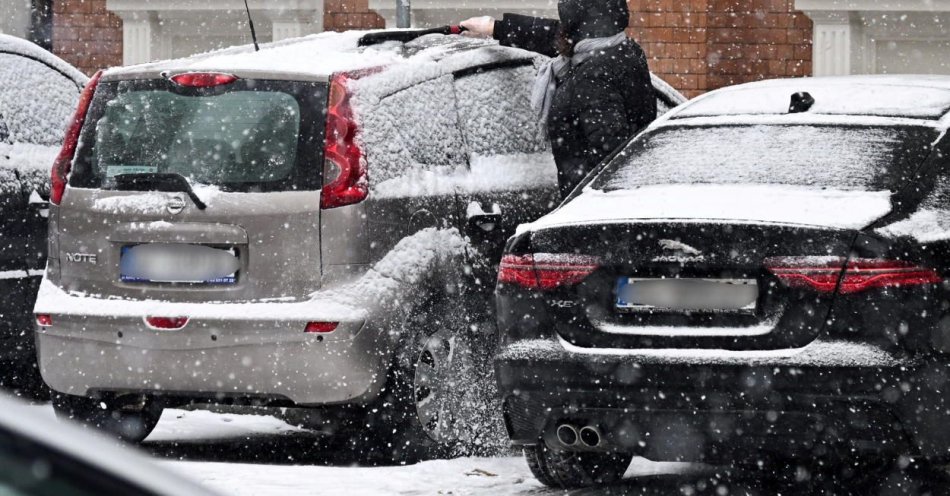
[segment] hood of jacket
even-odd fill
[[[608,37],[613,36],[626,29],[629,23],[629,11],[626,0],[560,0],[558,4],[559,17],[565,33],[570,40],[574,43],[584,39]]]

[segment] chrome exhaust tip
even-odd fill
[[[602,439],[601,433],[597,427],[593,426],[586,426],[580,429],[578,437],[583,445],[590,448],[595,448],[601,445]]]
[[[568,446],[575,446],[578,442],[580,436],[577,428],[569,424],[562,424],[557,428],[556,433],[557,440],[563,445]]]

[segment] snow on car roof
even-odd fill
[[[0,53],[11,53],[38,60],[52,67],[74,81],[80,87],[84,86],[88,78],[82,73],[74,67],[48,51],[29,41],[16,37],[8,35],[0,34]]]
[[[939,120],[950,111],[950,77],[940,76],[886,76],[857,76],[781,79],[744,84],[718,90],[698,98],[669,116],[670,120],[690,118],[749,115],[783,115],[788,113],[792,95],[798,92],[808,92],[814,97],[815,103],[809,110],[801,115],[842,115]]]
[[[338,72],[348,72],[403,63],[407,61],[440,61],[458,53],[481,54],[490,58],[486,62],[516,58],[532,58],[538,55],[518,49],[500,47],[493,40],[481,40],[454,36],[430,35],[405,43],[393,41],[366,47],[358,47],[359,40],[368,31],[349,31],[341,33],[323,33],[261,45],[260,51],[255,51],[252,45],[238,46],[191,56],[186,58],[111,69],[106,74],[106,78],[151,77],[165,71],[225,71],[234,73],[273,74],[287,74],[323,78]]]

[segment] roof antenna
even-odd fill
[[[246,10],[250,29],[254,46],[256,51],[260,51],[259,46],[257,41],[256,34],[252,18],[250,12],[247,0],[244,0]]]

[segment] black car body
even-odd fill
[[[950,457],[949,413],[945,394],[950,358],[950,321],[946,280],[950,266],[950,141],[945,137],[950,107],[950,78],[875,77],[774,81],[728,88],[700,97],[666,115],[599,168],[557,211],[520,229],[507,245],[496,290],[500,339],[496,367],[509,434],[515,445],[523,446],[536,475],[550,485],[569,486],[616,479],[634,453],[654,459],[756,464],[768,459],[849,461],[906,455],[941,461]]]
[[[72,66],[32,43],[12,36],[0,35],[0,360],[3,385],[30,388],[41,384],[35,364],[32,308],[46,262],[47,244],[46,240],[49,190],[49,169],[59,151],[67,122],[73,112],[81,90],[87,78]]]

